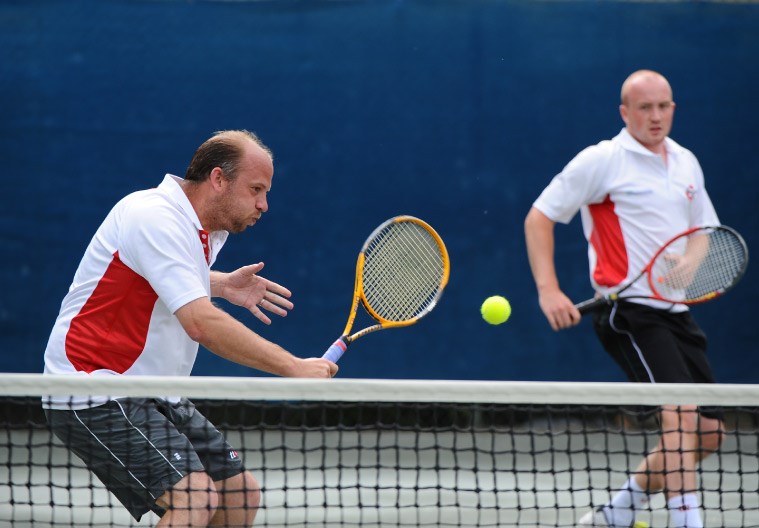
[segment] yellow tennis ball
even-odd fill
[[[511,314],[511,307],[509,301],[502,296],[495,295],[487,298],[483,303],[481,307],[481,313],[484,320],[488,323],[494,325],[502,324],[508,320]]]
[[[647,522],[643,521],[636,521],[633,526],[635,528],[649,528],[649,524]]]

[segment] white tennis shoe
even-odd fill
[[[578,527],[608,528],[609,526],[606,516],[601,507],[588,512],[580,518],[576,525]]]

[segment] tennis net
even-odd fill
[[[359,380],[302,380],[271,378],[232,378],[72,377],[0,374],[0,527],[64,527],[153,526],[159,518],[151,512],[136,522],[100,482],[49,430],[39,401],[47,395],[86,398],[117,394],[121,397],[154,397],[159,394],[176,394],[188,397],[227,437],[262,486],[262,503],[254,525],[274,527],[427,527],[448,526],[485,527],[572,527],[587,510],[605,503],[658,440],[655,410],[660,404],[694,404],[720,408],[725,412],[726,437],[719,451],[702,462],[698,470],[698,490],[706,526],[739,527],[759,526],[758,387],[747,385],[649,385],[645,384]],[[637,516],[652,526],[669,526],[664,497],[652,495],[649,507]]]

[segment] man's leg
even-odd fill
[[[185,436],[179,433],[171,422],[157,409],[156,402],[150,399],[124,398],[89,409],[65,411],[48,411],[48,421],[53,431],[71,451],[81,458],[89,468],[138,521],[146,513],[151,510],[161,517],[165,514],[165,506],[196,505],[210,519],[209,508],[215,509],[217,501],[212,481],[204,472],[204,467]],[[197,526],[196,521],[188,522],[187,526]],[[199,497],[189,497],[196,489]]]
[[[631,381],[666,382],[714,382],[704,354],[706,344],[705,337],[689,316],[660,314],[648,308],[622,303],[594,316],[594,327],[604,347],[623,369]],[[580,526],[632,526],[636,511],[645,507],[648,501],[648,494],[667,489],[670,501],[683,496],[683,490],[696,490],[696,467],[699,461],[720,447],[723,434],[721,420],[714,418],[699,417],[696,407],[666,406],[661,413],[662,436],[658,446],[642,461],[632,476],[605,506],[580,518]]]
[[[698,410],[693,406],[664,406],[661,413],[662,435],[658,446],[641,463],[635,473],[636,484],[650,493],[665,491],[672,520],[672,526],[677,527],[700,528],[702,523],[698,493],[696,470],[698,463],[718,449],[721,443],[724,433],[722,422],[716,418],[698,417]]]
[[[166,511],[156,526],[161,527],[181,528],[198,527],[207,527],[216,513],[220,501],[213,482],[207,474],[202,472],[193,472],[181,479],[174,487],[159,498],[156,503]]]
[[[666,476],[671,467],[675,469],[682,463],[683,467],[692,466],[693,481],[695,484],[695,467],[699,462],[720,448],[724,433],[723,423],[718,419],[699,416],[693,406],[664,406],[661,413],[662,437],[658,445],[641,463],[635,471],[636,481],[640,487],[652,493],[666,490],[668,498],[684,489],[695,489],[695,486],[687,487],[690,480],[683,474],[681,479],[678,475]],[[682,473],[676,470],[677,475]]]
[[[261,500],[260,486],[249,470],[227,479],[215,482],[219,497],[219,506],[209,525],[214,526],[234,528],[250,528],[253,524]]]
[[[191,443],[195,452],[202,462],[217,497],[213,515],[209,517],[208,526],[218,526],[240,528],[251,528],[260,504],[260,486],[251,473],[245,469],[239,454],[226,440],[224,435],[187,399],[166,408],[166,412],[171,416],[176,426],[184,433]]]

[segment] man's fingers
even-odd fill
[[[272,292],[267,292],[265,295],[264,300],[268,302],[273,307],[279,306],[285,309],[289,310],[293,309],[294,305],[291,301],[279,295]]]
[[[329,363],[330,377],[334,377],[337,373],[339,371],[339,367],[334,363],[330,361]]]
[[[287,315],[288,311],[284,308],[277,304],[266,299],[262,299],[257,306],[258,309],[264,309],[270,312],[283,317]],[[290,304],[288,309],[292,308],[293,304],[288,301],[284,301]]]
[[[570,310],[558,310],[552,313],[548,320],[551,327],[554,331],[565,329],[574,326],[580,322],[581,316],[578,310],[572,306]]]
[[[271,292],[267,292],[261,300],[257,304],[257,306],[281,316],[285,316],[288,310],[292,310],[295,306],[291,301]]]
[[[582,316],[577,308],[573,305],[572,304],[570,311],[569,316],[570,314],[571,325],[574,326],[580,323]]]
[[[251,274],[255,274],[259,272],[264,267],[264,263],[263,262],[259,262],[259,263],[243,266],[243,269],[247,272]]]
[[[262,279],[265,280],[267,291],[268,291],[283,297],[289,297],[293,296],[290,290],[274,282],[267,279]]]
[[[259,305],[252,308],[250,310],[253,315],[262,322],[267,325],[270,325],[272,322],[270,318],[260,309],[260,302]]]

